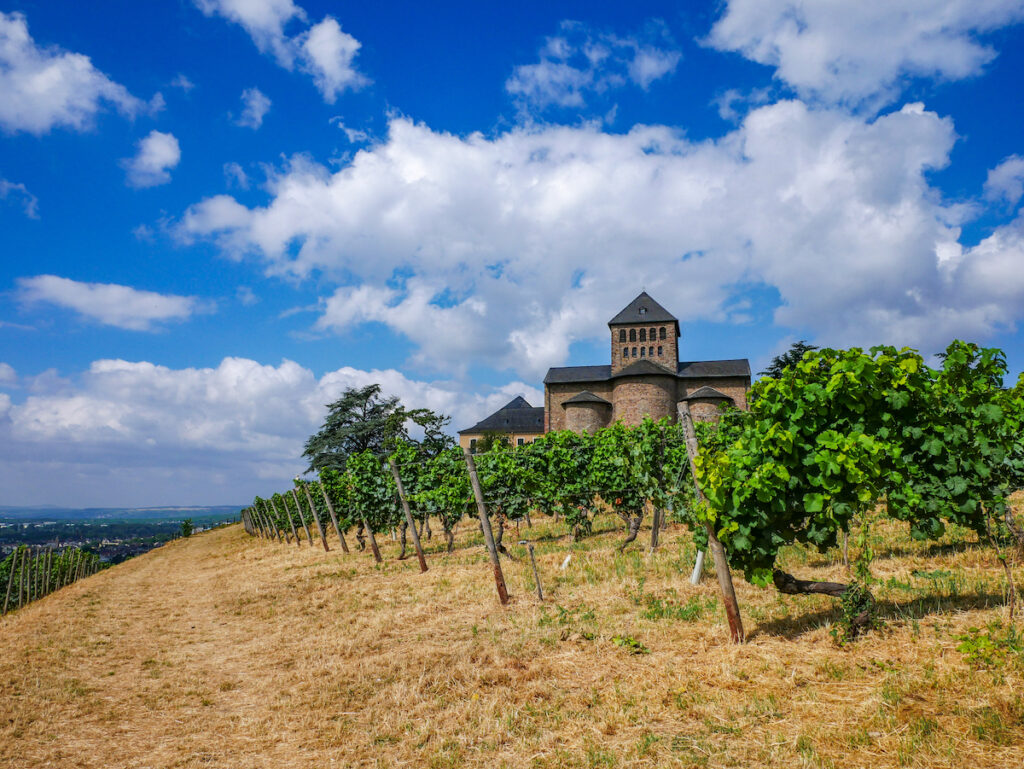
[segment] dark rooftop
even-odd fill
[[[747,359],[712,361],[693,361],[679,362],[676,376],[683,379],[730,377],[751,377],[750,367]],[[544,380],[545,384],[604,382],[613,378],[610,365],[602,366],[583,366],[550,368]],[[646,374],[672,374],[664,368],[646,360],[638,360],[615,375],[615,377]]]
[[[594,403],[603,405],[612,406],[610,402],[591,392],[585,390],[570,398],[562,403],[563,409],[567,404],[586,403]]]
[[[523,397],[518,396],[503,407],[472,427],[459,431],[460,434],[467,433],[494,432],[508,433],[513,432],[543,432],[544,418],[544,407],[532,407]]]
[[[683,400],[710,399],[716,398],[721,399],[733,400],[731,397],[714,388],[707,386],[703,386],[694,392],[686,396]]]
[[[608,326],[633,324],[673,322],[677,324],[678,320],[645,292],[641,292],[636,298],[613,318],[609,321]]]

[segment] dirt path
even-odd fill
[[[0,762],[10,767],[162,767],[181,766],[248,767],[306,765],[301,745],[288,745],[271,732],[274,718],[267,720],[296,676],[279,674],[294,669],[302,650],[298,630],[264,621],[275,592],[300,587],[298,573],[324,559],[322,551],[253,548],[236,526],[174,543],[71,586],[0,622]]]
[[[688,533],[672,530],[656,557],[615,553],[617,530],[577,544],[570,569],[561,570],[566,543],[534,531],[547,602],[541,607],[533,596],[528,561],[503,562],[513,604],[499,609],[489,568],[480,544],[464,542],[452,557],[429,552],[430,572],[420,575],[415,559],[397,562],[395,544],[382,537],[386,563],[376,568],[371,557],[250,539],[235,525],[176,542],[75,584],[0,621],[0,767],[287,769],[294,767],[594,767],[729,766],[936,767],[1024,766],[1024,685],[1016,663],[993,670],[970,668],[957,648],[959,634],[1003,617],[998,570],[981,548],[927,555],[911,542],[908,555],[878,560],[879,575],[892,579],[905,614],[921,592],[898,587],[923,569],[950,575],[947,588],[926,587],[942,605],[903,617],[893,609],[886,629],[840,650],[827,633],[833,603],[820,597],[785,599],[742,582],[736,586],[752,632],[744,647],[730,646],[713,579],[689,586],[693,552]],[[805,559],[800,574],[834,579],[841,568],[825,558]],[[643,595],[658,597],[660,607],[689,607],[687,618],[662,618]],[[621,638],[636,638],[649,653],[630,655]]]

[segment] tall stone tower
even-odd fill
[[[639,361],[644,360],[664,367],[674,375],[679,365],[678,349],[680,332],[678,320],[646,293],[642,292],[608,323],[611,340],[611,376],[615,375],[625,368]]]

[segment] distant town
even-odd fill
[[[185,522],[193,533],[237,520],[239,507],[233,506],[218,507],[86,509],[0,507],[0,559],[19,546],[60,549],[68,547],[79,547],[94,553],[105,562],[115,564],[143,553],[181,536]]]

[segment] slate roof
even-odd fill
[[[682,378],[736,377],[751,377],[749,361],[745,359],[733,359],[731,360],[701,361],[695,361],[679,362],[677,370],[678,376]]]
[[[611,376],[611,365],[592,365],[588,366],[558,367],[550,368],[544,380],[545,384],[553,383],[596,382],[607,381]]]
[[[544,407],[532,407],[523,397],[518,396],[503,407],[472,427],[459,431],[459,434],[469,433],[494,432],[509,433],[513,432],[538,433],[543,432],[544,420]]]
[[[613,376],[610,365],[550,368],[544,380],[545,384],[601,382],[624,376],[662,374],[671,376],[671,372],[662,367],[647,360],[639,360]],[[676,376],[683,379],[706,378],[751,377],[749,362],[746,358],[733,360],[703,361],[693,361],[679,362]]]
[[[694,392],[684,397],[683,400],[710,399],[724,399],[732,401],[732,397],[727,395],[716,389],[708,386],[703,386]]]
[[[641,292],[638,296],[613,318],[609,321],[608,326],[654,323],[661,323],[670,322],[678,324],[678,319],[658,303],[645,292]]]
[[[591,392],[586,390],[585,390],[561,403],[564,409],[567,404],[584,403],[594,403],[603,405],[612,406],[610,402]]]

